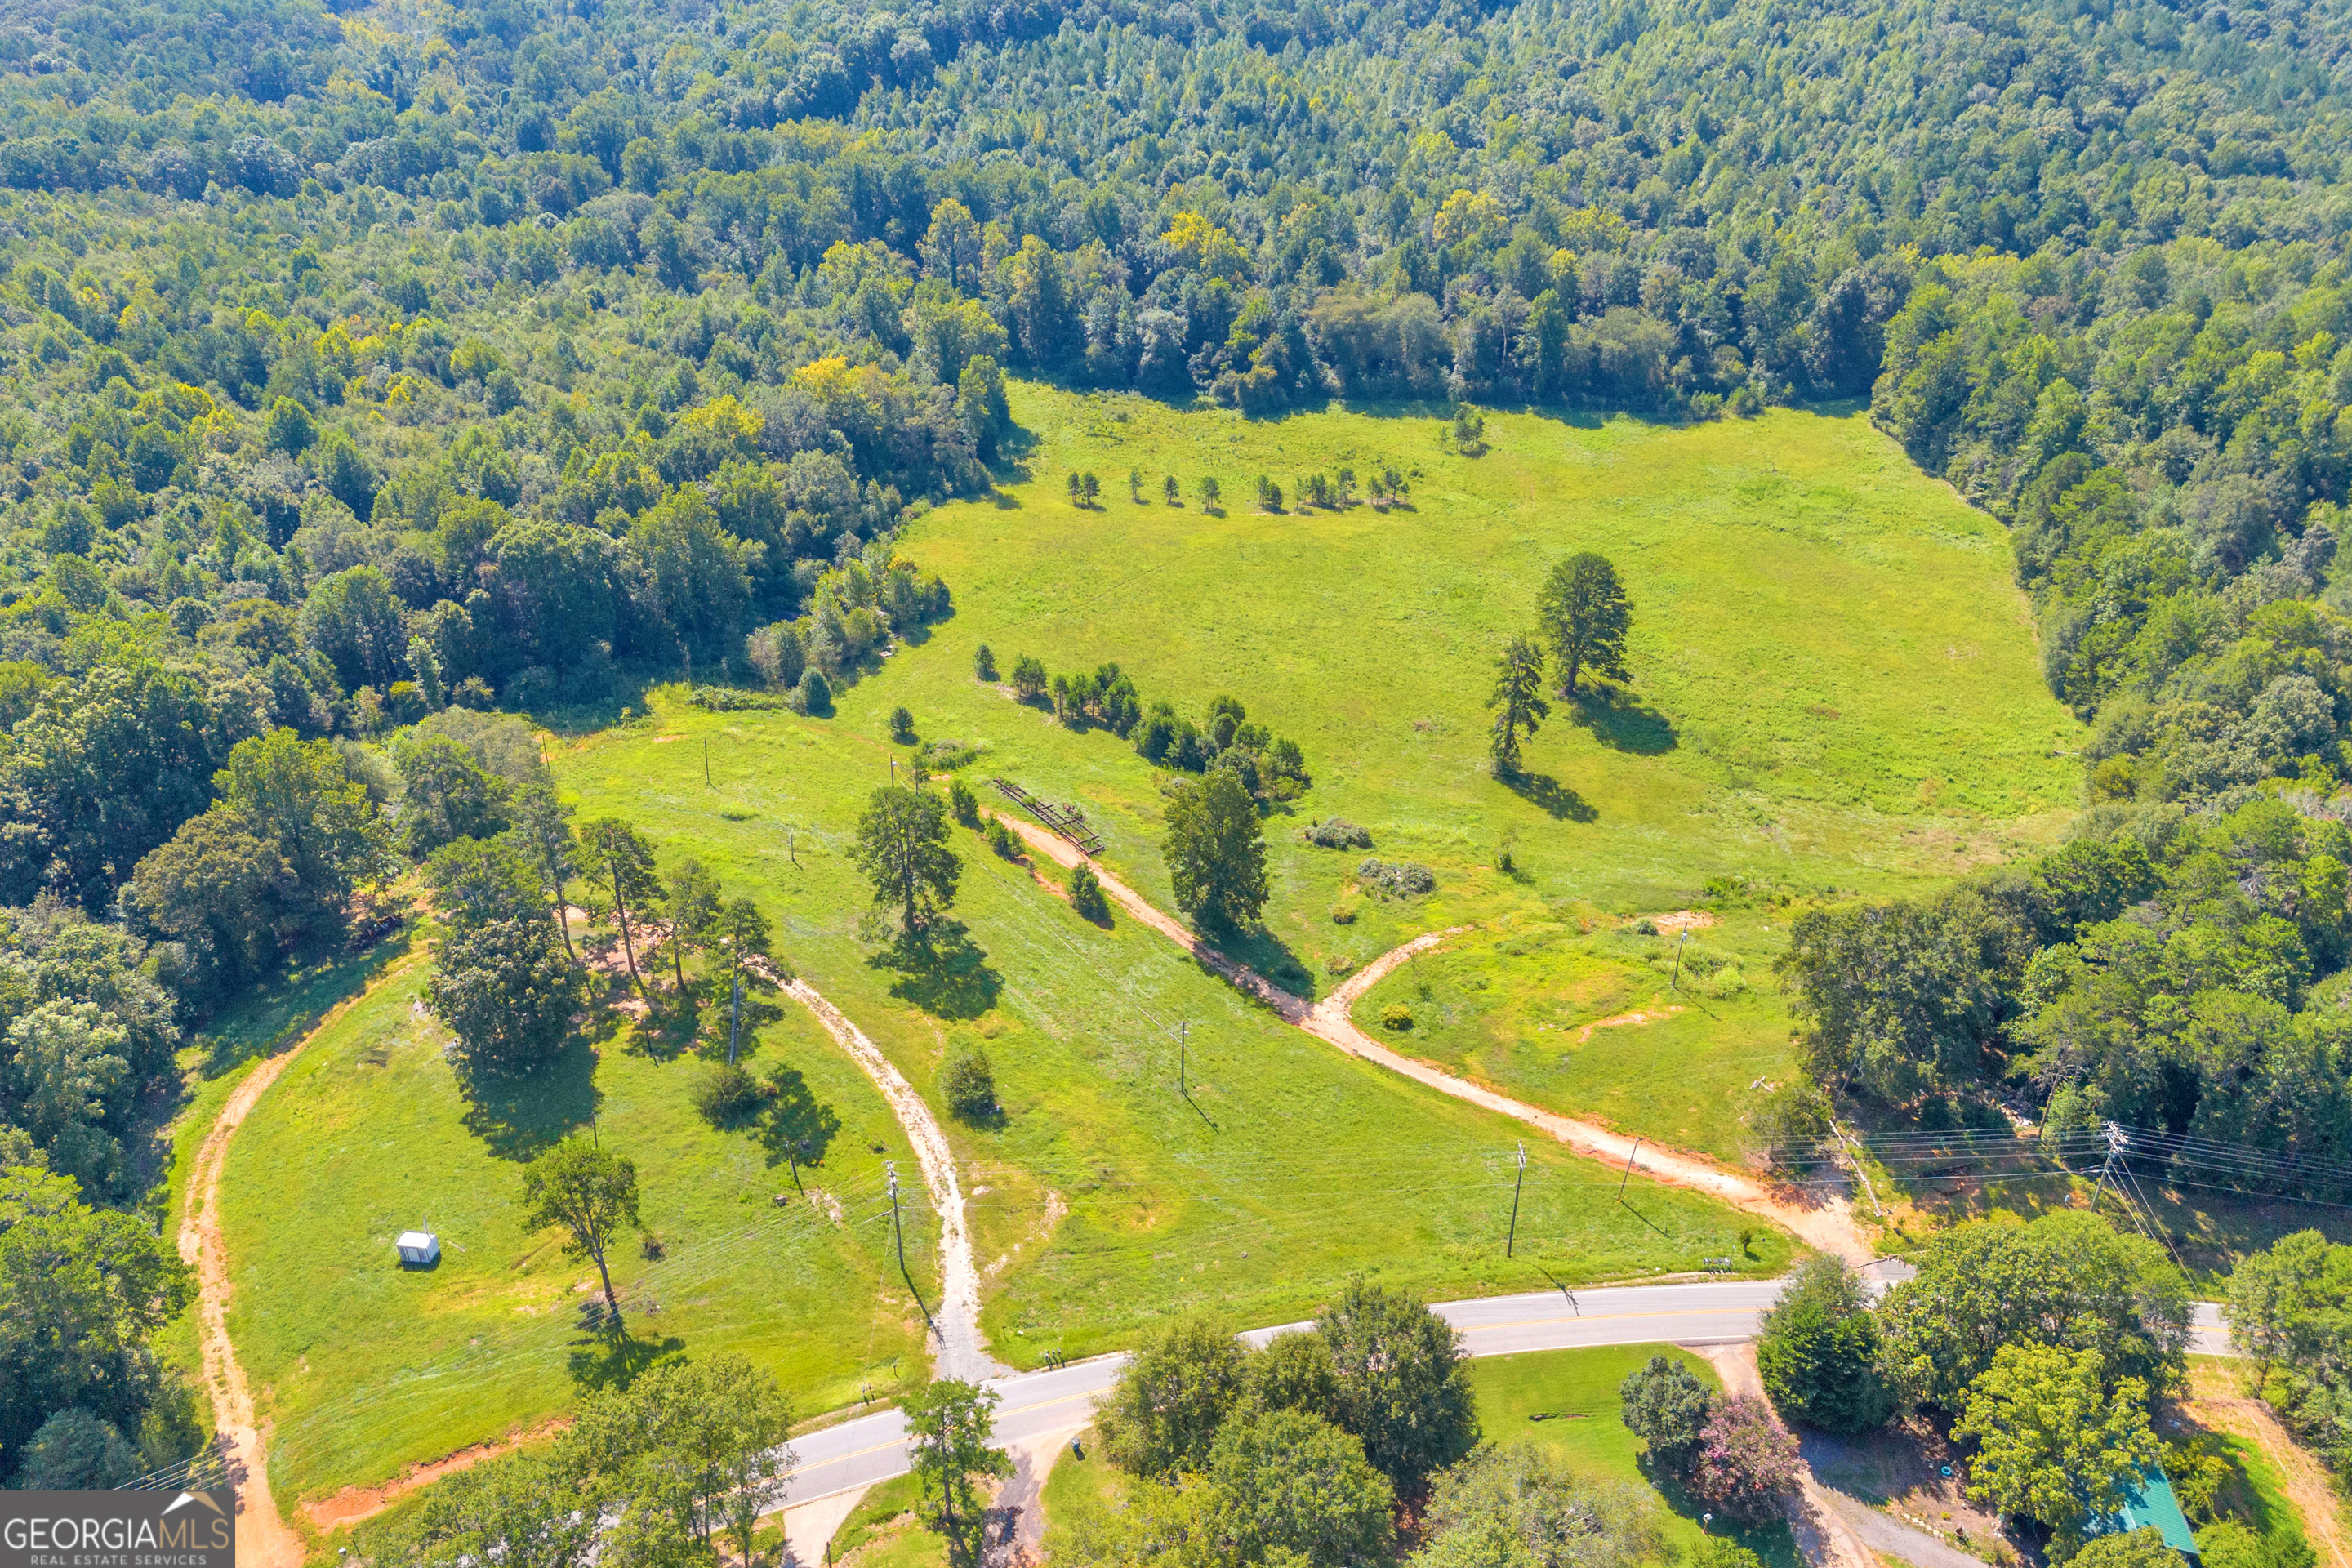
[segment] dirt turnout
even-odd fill
[[[1402,1054],[1363,1033],[1350,1016],[1351,1005],[1397,966],[1468,927],[1423,935],[1364,965],[1318,1005],[1293,995],[1203,942],[1174,918],[1156,910],[1097,861],[1093,868],[1107,894],[1133,917],[1183,946],[1204,966],[1265,1003],[1285,1020],[1349,1054],[1377,1063],[1434,1089],[1520,1121],[1553,1138],[1573,1151],[1621,1169],[1630,1166],[1660,1182],[1706,1192],[1792,1232],[1813,1247],[1861,1265],[1874,1256],[1844,1199],[1832,1196],[1811,1205],[1777,1197],[1748,1176],[1696,1156],[1667,1150],[1593,1124],[1533,1106]],[[1033,849],[1068,868],[1087,858],[1053,832],[1007,813],[989,812],[1017,832]]]

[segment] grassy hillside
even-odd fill
[[[772,1201],[793,1184],[751,1133],[715,1133],[690,1109],[688,1086],[698,1062],[646,1055],[626,1033],[574,1049],[525,1097],[470,1110],[440,1049],[447,1032],[417,1009],[425,967],[421,952],[390,971],[366,997],[315,1037],[259,1102],[230,1149],[223,1195],[234,1290],[229,1331],[273,1432],[272,1478],[281,1498],[314,1497],[539,1421],[633,1364],[668,1352],[740,1351],[775,1369],[811,1413],[855,1401],[863,1380],[889,1384],[892,1362],[919,1355],[920,1325],[890,1257],[880,1162],[913,1163],[880,1097],[798,1008],[762,1033],[753,1066],[788,1059],[843,1121],[822,1169],[803,1176],[816,1200]],[[638,1163],[643,1223],[665,1256],[650,1261],[629,1236],[614,1256],[632,1343],[617,1357],[578,1321],[595,1269],[562,1258],[553,1237],[520,1229],[520,1163],[551,1137],[589,1128]],[[399,1268],[392,1237],[422,1223],[440,1233],[444,1260],[430,1271]],[[908,1257],[918,1283],[930,1292],[929,1215],[910,1215]]]
[[[1035,655],[1057,673],[1112,661],[1191,717],[1226,691],[1304,750],[1315,789],[1267,826],[1274,859],[1268,942],[1248,954],[1299,989],[1316,987],[1416,933],[1474,921],[1489,929],[1389,980],[1361,1016],[1454,973],[1483,993],[1473,1005],[1459,989],[1412,1047],[1535,1099],[1692,1147],[1728,1153],[1738,1142],[1735,1094],[1758,1078],[1786,1076],[1786,1015],[1769,970],[1786,932],[1775,896],[1922,886],[2049,839],[2077,800],[2079,727],[2047,691],[2003,529],[1920,473],[1861,418],[1788,412],[1685,428],[1493,415],[1483,457],[1450,452],[1435,418],[1335,411],[1267,422],[1023,384],[1013,406],[1034,435],[1020,483],[933,512],[909,530],[904,550],[954,585],[956,616],[842,697],[837,724],[877,736],[902,701],[923,736],[980,742],[976,777],[1003,772],[1051,798],[1082,802],[1120,873],[1167,903],[1152,771],[1108,732],[1074,733],[971,679],[972,650]],[[1614,559],[1633,598],[1633,683],[1614,703],[1562,704],[1527,752],[1528,784],[1507,789],[1485,767],[1492,658],[1506,637],[1530,626],[1535,589],[1554,561],[1589,547]],[[1670,993],[1658,946],[1609,936],[1623,918],[1708,899],[1733,916],[1706,938],[1745,986]],[[1391,463],[1412,476],[1412,510],[1253,512],[1252,481]],[[1352,889],[1359,853],[1309,847],[1295,830],[1329,815],[1366,824],[1381,856],[1430,865],[1439,885],[1425,900],[1380,900]],[[1669,1025],[1598,1031],[1565,1074],[1549,1031],[1682,1004]],[[1082,469],[1102,480],[1100,510],[1073,506],[1063,482]],[[1213,516],[1197,500],[1202,478],[1217,479],[1227,505]],[[1159,499],[1166,474],[1181,479],[1181,507]],[[1129,500],[1129,470],[1140,471],[1145,504]]]
[[[776,920],[778,952],[869,1032],[948,1120],[935,1079],[950,1047],[970,1041],[991,1054],[1006,1120],[995,1129],[949,1123],[972,1196],[977,1251],[992,1291],[985,1317],[998,1356],[1025,1365],[1049,1349],[1086,1353],[1128,1341],[1141,1323],[1203,1303],[1250,1324],[1304,1317],[1349,1275],[1364,1271],[1443,1297],[1693,1268],[1708,1257],[1742,1256],[1743,1216],[1695,1195],[1635,1184],[1633,1210],[1616,1205],[1614,1176],[1554,1148],[1532,1145],[1516,1261],[1503,1258],[1516,1129],[1360,1062],[1274,1019],[1159,936],[1123,919],[1098,931],[961,828],[955,841],[965,868],[957,909],[973,950],[932,972],[910,974],[881,967],[856,931],[868,893],[845,853],[859,809],[903,751],[847,723],[770,713],[708,715],[656,692],[652,718],[578,740],[554,757],[558,781],[586,818],[612,813],[636,823],[672,856],[692,851]],[[1748,1268],[1775,1269],[1789,1257],[1781,1237],[1757,1235],[1745,1253]],[[1178,1025],[1189,1026],[1190,1099],[1177,1092]],[[925,648],[892,659],[893,673],[933,656]],[[1029,723],[1027,711],[998,704],[1011,725]]]

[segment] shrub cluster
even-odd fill
[[[1327,848],[1370,848],[1373,841],[1368,829],[1344,817],[1333,817],[1312,822],[1301,831],[1301,837],[1309,844]]]
[[[1433,874],[1427,867],[1412,862],[1390,862],[1368,857],[1358,865],[1358,879],[1365,888],[1384,897],[1400,898],[1424,895],[1433,890],[1436,882]]]
[[[785,698],[775,693],[723,687],[696,686],[689,691],[687,700],[690,706],[705,710],[718,712],[749,710],[782,710],[788,705]]]

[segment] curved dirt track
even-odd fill
[[[1098,862],[1092,866],[1107,894],[1140,921],[1178,942],[1206,967],[1270,1005],[1283,1019],[1348,1053],[1380,1065],[1439,1091],[1524,1123],[1578,1152],[1622,1169],[1629,1165],[1659,1182],[1705,1192],[1793,1233],[1811,1247],[1860,1265],[1874,1257],[1843,1198],[1831,1197],[1812,1205],[1783,1201],[1748,1177],[1699,1157],[1670,1151],[1588,1122],[1534,1106],[1404,1055],[1366,1035],[1352,1020],[1351,1005],[1398,965],[1468,928],[1457,927],[1417,938],[1368,963],[1316,1005],[1284,990],[1202,941],[1179,921],[1154,908]],[[1087,857],[1050,830],[1004,813],[990,812],[1018,833],[1030,847],[1065,867],[1075,867]]]
[[[932,1319],[938,1347],[935,1370],[940,1376],[977,1383],[1010,1371],[989,1356],[980,1328],[980,1280],[973,1258],[964,1201],[950,1147],[931,1109],[880,1048],[816,989],[798,978],[787,982],[769,972],[785,992],[805,1007],[869,1077],[889,1103],[913,1149],[939,1221],[942,1298]]]
[[[220,1192],[230,1140],[257,1103],[299,1053],[353,1005],[417,962],[414,957],[393,966],[331,1010],[289,1048],[261,1059],[236,1087],[220,1110],[195,1156],[177,1238],[178,1253],[196,1269],[203,1373],[218,1431],[226,1439],[232,1473],[240,1475],[235,1553],[245,1568],[299,1568],[305,1555],[303,1542],[278,1513],[268,1479],[266,1442],[257,1422],[250,1389],[225,1324],[232,1289],[219,1214]]]

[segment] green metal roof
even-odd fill
[[[2188,1558],[2192,1563],[2198,1562],[2196,1541],[2168,1479],[2159,1466],[2126,1483],[2123,1504],[2117,1511],[2093,1523],[2088,1533],[2095,1535],[2127,1532],[2149,1527],[2158,1530],[2165,1544]]]

